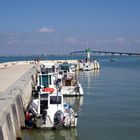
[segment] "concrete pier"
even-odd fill
[[[22,76],[26,71],[30,69],[33,65],[25,64],[21,65],[18,65],[6,67],[0,70],[0,80],[1,78],[0,83],[0,92],[3,92],[8,88]]]
[[[25,125],[24,119],[25,121],[24,114],[25,108],[26,108],[29,102],[31,97],[32,87],[33,86],[35,85],[36,77],[36,65],[32,63],[22,62],[23,63],[14,64],[14,65],[10,63],[0,65],[0,112],[0,140],[12,140],[21,139],[21,127],[24,127]]]

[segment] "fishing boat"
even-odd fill
[[[33,92],[34,97],[35,96],[38,96],[38,92],[41,91],[39,90],[45,87],[45,88],[49,87],[47,88],[52,88],[56,89],[54,91],[55,93],[57,88],[59,92],[60,92],[65,96],[77,96],[81,95],[80,96],[84,94],[83,89],[81,85],[77,79],[76,78],[75,70],[76,66],[74,64],[62,63],[64,64],[60,64],[59,69],[59,70],[54,73],[55,72],[47,73],[42,73],[38,74],[38,78],[36,87],[35,88],[35,92]],[[42,66],[42,70],[44,69]]]
[[[97,60],[92,61],[90,60],[85,60],[87,61],[83,62],[83,66],[81,70],[86,71],[90,71],[94,69],[99,69],[99,62],[98,64]]]
[[[83,96],[84,94],[82,86],[76,78],[76,75],[68,72],[69,71],[65,71],[61,70],[58,72],[57,82],[55,83],[58,83],[59,86],[56,87],[59,87],[59,91],[65,96]]]
[[[33,121],[32,123],[35,127],[40,128],[50,128],[54,129],[63,128],[67,128],[76,127],[77,125],[78,116],[76,112],[74,111],[70,105],[63,102],[63,95],[60,93],[48,93],[44,91],[41,91],[39,94],[39,95],[38,99],[36,99],[31,102],[27,111],[31,113],[33,117],[31,118]],[[29,120],[25,122],[27,123],[26,124],[32,120],[27,119]]]
[[[59,64],[50,62],[45,62],[45,61],[41,64],[40,65],[40,73],[42,74],[55,73],[56,73],[57,69],[59,68]]]
[[[65,63],[60,64],[59,66],[60,70],[64,71],[66,73],[76,74],[75,73],[77,65],[75,64],[65,62]]]
[[[92,60],[91,59],[91,55],[90,57],[91,51],[88,47],[88,49],[86,49],[86,59],[82,61],[79,62],[79,64],[80,70],[84,71],[88,71],[100,69],[100,65],[98,61],[96,59]]]
[[[75,76],[71,75],[66,74],[68,75],[62,79],[61,93],[65,96],[83,96],[84,94],[82,86],[76,78],[75,80]]]
[[[91,62],[89,61],[90,62],[85,62],[84,61],[82,70],[85,71],[89,71],[93,69]]]

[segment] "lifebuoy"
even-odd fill
[[[44,87],[43,92],[54,92],[54,88],[45,88]]]

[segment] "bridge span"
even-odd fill
[[[140,56],[140,53],[131,52],[133,53],[127,52],[123,52],[109,51],[91,51],[91,55],[95,55],[96,57],[96,55],[100,56],[101,55],[106,55],[104,56],[109,55],[121,55],[134,56]],[[71,55],[85,55],[86,53],[86,51],[74,51],[69,54]]]

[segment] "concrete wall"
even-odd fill
[[[28,71],[19,79],[9,88],[4,92],[0,94],[0,140],[16,140],[18,137],[20,140],[21,136],[21,130],[20,132],[21,127],[25,127],[25,123],[24,121],[25,119],[24,112],[31,98],[32,86],[34,86],[36,81],[36,66],[34,66]]]

